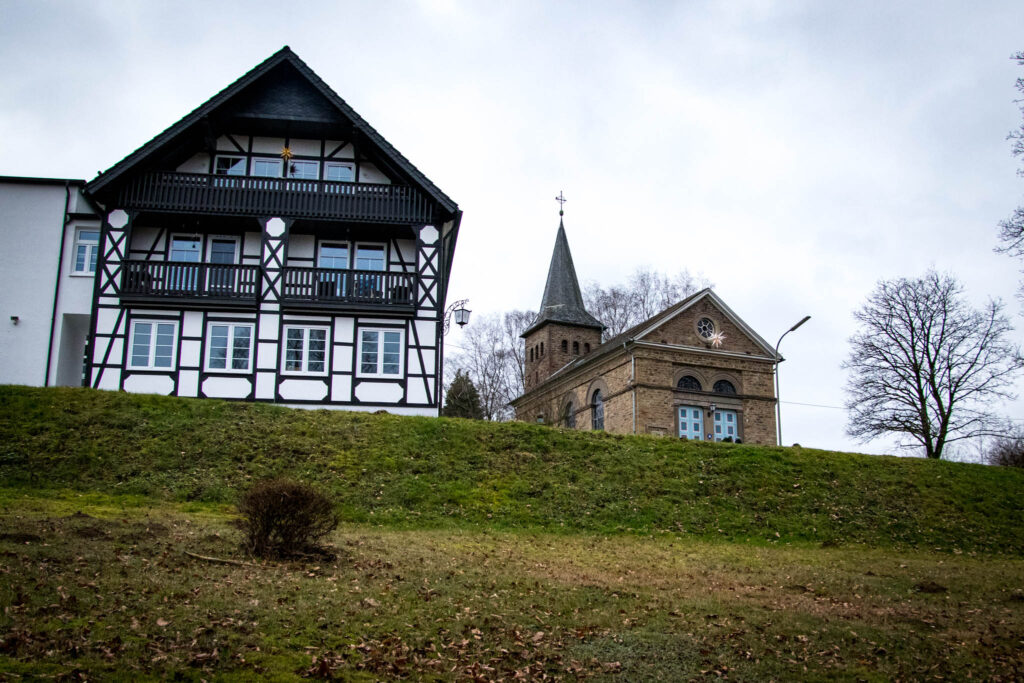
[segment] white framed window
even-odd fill
[[[328,329],[323,327],[284,326],[284,345],[282,363],[283,372],[295,374],[326,375],[328,364],[327,350],[328,342]]]
[[[252,366],[254,325],[250,324],[228,323],[210,323],[208,327],[207,342],[206,371],[248,372]]]
[[[216,155],[214,165],[214,175],[244,176],[246,172],[246,159],[244,156],[224,155]]]
[[[318,263],[318,268],[343,269],[349,269],[349,247],[348,243],[342,242],[322,242],[319,244]]]
[[[287,177],[296,179],[319,180],[319,162],[311,160],[291,160],[288,164],[288,172]]]
[[[342,182],[355,182],[355,166],[354,162],[326,162],[324,172],[324,180]]]
[[[213,236],[208,240],[207,248],[206,261],[212,264],[233,265],[238,263],[238,259],[240,242],[240,238],[236,236]]]
[[[96,270],[100,233],[100,229],[78,229],[76,233],[74,259],[72,273],[77,274],[93,274]]]
[[[376,244],[357,244],[355,252],[355,262],[354,269],[361,270],[384,271],[386,262],[386,249],[384,245]]]
[[[170,261],[187,263],[198,263],[202,260],[201,255],[202,239],[197,235],[190,236],[186,235],[172,235],[170,239],[169,258]]]
[[[403,369],[403,340],[404,334],[402,330],[386,329],[365,329],[360,329],[358,356],[359,360],[358,375],[365,377],[396,377],[401,376]]]
[[[148,369],[171,370],[175,368],[178,330],[178,321],[136,320],[132,322],[130,333],[127,369]]]
[[[280,158],[266,157],[254,157],[251,161],[250,175],[257,177],[280,178],[282,174],[282,161]]]

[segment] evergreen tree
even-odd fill
[[[459,370],[446,392],[445,403],[442,414],[447,417],[459,417],[473,419],[483,419],[483,413],[479,393],[477,389],[468,375]]]

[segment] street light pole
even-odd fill
[[[784,337],[797,329],[809,320],[811,316],[808,315],[803,318],[784,333],[779,339],[775,348],[775,383],[777,411],[777,445],[782,446],[781,421],[781,401],[779,383],[779,348]]]

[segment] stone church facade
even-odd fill
[[[696,440],[732,441],[776,445],[774,372],[775,350],[728,307],[711,289],[704,289],[675,304],[638,325],[601,343],[603,325],[585,310],[564,227],[560,223],[539,316],[523,335],[526,346],[525,392],[512,403],[517,419],[585,430],[600,429],[619,434],[656,434]]]

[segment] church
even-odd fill
[[[701,290],[626,331],[602,342],[603,324],[586,310],[574,267],[564,223],[560,220],[539,314],[522,335],[526,348],[523,394],[512,402],[517,419],[583,430],[601,430],[622,434],[655,434],[694,440],[741,442],[776,445],[775,350],[709,288]]]

